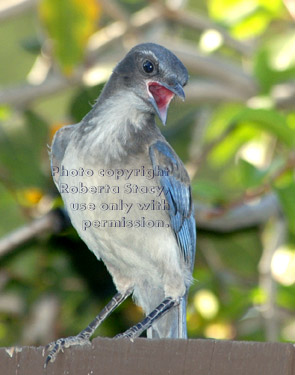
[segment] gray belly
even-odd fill
[[[59,190],[63,199],[73,225],[83,240],[98,258],[102,259],[113,276],[118,271],[130,279],[133,284],[139,279],[147,276],[153,279],[156,284],[160,284],[165,268],[175,269],[177,274],[180,273],[180,259],[178,246],[173,232],[170,226],[168,211],[168,205],[158,176],[153,176],[151,165],[147,163],[143,165],[135,160],[128,164],[123,166],[117,165],[114,169],[106,168],[102,165],[86,166],[78,160],[66,155],[63,161],[64,173],[59,178]]]

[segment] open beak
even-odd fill
[[[147,83],[147,87],[150,101],[155,109],[163,125],[165,125],[167,117],[167,113],[169,105],[174,96],[177,95],[183,100],[185,99],[185,94],[181,85],[178,82],[175,86],[171,86],[164,84],[166,83],[151,81]]]

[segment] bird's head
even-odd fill
[[[183,89],[188,79],[188,74],[187,70],[180,60],[170,51],[162,46],[152,43],[144,43],[136,46],[130,50],[123,60],[121,60],[114,70],[114,73],[120,81],[120,87],[124,87],[125,90],[131,90],[135,95],[141,99],[145,110],[157,114],[165,126],[168,108],[171,101],[175,95],[184,100],[185,96]]]

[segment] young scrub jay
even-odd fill
[[[111,275],[118,292],[96,318],[79,335],[57,340],[47,346],[49,353],[45,362],[54,361],[59,351],[70,346],[87,344],[91,336],[102,321],[121,303],[132,294],[137,304],[142,307],[146,315],[144,320],[116,337],[126,337],[133,339],[146,330],[148,338],[186,338],[186,304],[188,289],[191,282],[194,261],[196,236],[194,214],[189,177],[181,161],[155,125],[156,114],[165,126],[169,103],[175,95],[185,99],[183,88],[188,79],[187,70],[178,58],[164,47],[151,43],[136,45],[116,67],[93,108],[78,124],[64,127],[57,132],[54,138],[51,151],[51,164],[54,181],[62,197],[72,223],[82,239],[98,259],[102,259]]]

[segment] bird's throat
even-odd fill
[[[174,93],[165,87],[160,84],[156,82],[150,82],[148,86],[149,91],[151,94],[154,100],[157,107],[158,113],[163,123],[167,122],[166,121],[167,113],[169,105],[171,101],[174,96]]]

